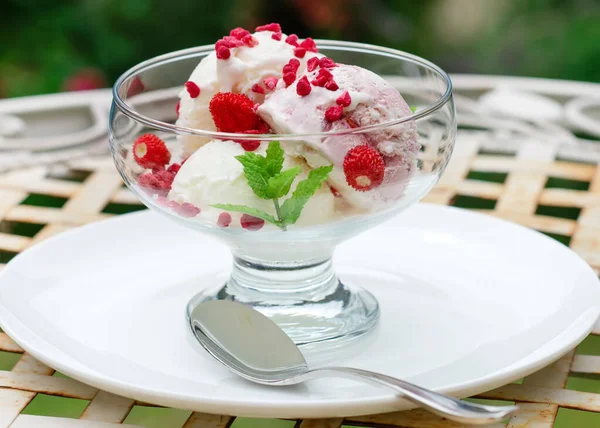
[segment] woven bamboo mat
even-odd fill
[[[586,260],[596,271],[600,272],[600,165],[586,161],[586,155],[572,147],[534,140],[508,141],[499,145],[487,132],[462,130],[450,166],[438,185],[427,197],[425,201],[473,209],[516,222],[547,234],[569,246]],[[16,254],[39,241],[80,225],[142,208],[135,197],[124,187],[109,157],[84,158],[70,163],[17,170],[0,175],[0,270]],[[0,427],[112,427],[137,425],[136,414],[153,406],[104,392],[58,374],[26,353],[4,333],[0,332],[0,353],[4,362],[0,369]],[[535,428],[552,427],[557,419],[570,417],[568,427],[600,427],[600,335],[598,328],[576,351],[571,352],[554,364],[516,383],[482,394],[478,398],[520,403],[521,411],[508,422],[491,426],[513,428],[522,427]],[[431,428],[460,426],[420,410],[345,419],[289,421],[284,426],[307,428],[338,428],[342,426]],[[165,427],[186,427],[218,428],[243,426],[232,417],[178,411]],[[54,403],[52,415],[41,416],[35,409],[43,403]],[[267,426],[264,420],[253,426]],[[72,404],[63,407],[64,399]],[[169,409],[155,408],[157,412]]]

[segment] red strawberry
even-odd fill
[[[237,140],[236,142],[240,144],[245,151],[250,152],[254,151],[260,146],[261,142],[260,140]],[[252,134],[256,135],[268,132],[268,128],[265,126],[258,130],[250,130],[243,132],[246,134]]]
[[[332,122],[336,121],[340,119],[343,113],[343,107],[338,105],[336,105],[328,108],[325,113],[325,117],[327,121]]]
[[[298,41],[298,36],[295,34],[290,34],[290,35],[286,37],[285,42],[293,46],[297,47],[299,46]]]
[[[339,89],[339,87],[336,82],[332,79],[331,79],[325,84],[325,88],[331,91],[335,91]]]
[[[190,203],[185,202],[180,205],[174,208],[174,211],[181,216],[186,218],[190,218],[194,217],[200,213],[201,209]]]
[[[219,92],[213,96],[210,102],[209,107],[214,122],[218,130],[222,132],[243,132],[249,130],[260,129],[265,126],[263,122],[253,109],[254,103],[246,95],[227,92]]]
[[[264,31],[271,31],[277,33],[283,32],[282,31],[280,24],[276,23],[271,23],[266,25],[256,27],[255,31],[257,32]]]
[[[265,221],[261,219],[248,214],[243,214],[240,220],[240,223],[243,228],[250,231],[257,231],[261,229],[264,225]]]
[[[311,37],[307,38],[301,42],[300,47],[304,48],[308,51],[314,52],[318,52],[318,49],[315,42]]]
[[[242,40],[245,36],[250,35],[250,32],[247,30],[243,28],[239,27],[236,28],[231,30],[230,32],[230,36],[234,37],[239,40]]]
[[[326,57],[322,57],[319,61],[319,66],[322,68],[331,68],[336,67],[336,65],[334,61],[330,58]]]
[[[219,216],[217,221],[217,225],[220,227],[227,227],[231,224],[232,220],[232,218],[230,214],[226,212],[222,212]]]
[[[315,57],[311,58],[307,61],[307,71],[310,72],[314,71],[316,69],[319,64],[319,58]]]
[[[174,163],[168,167],[167,170],[169,172],[174,173],[172,174],[177,174],[179,171],[181,167],[181,165],[176,163]]]
[[[174,174],[164,170],[143,174],[138,177],[138,186],[149,189],[159,194],[166,194],[171,188],[174,177]]]
[[[294,49],[294,55],[298,58],[302,58],[304,57],[306,53],[306,49],[301,47],[297,47],[295,48]]]
[[[185,83],[185,87],[191,98],[197,98],[200,94],[201,91],[197,84],[191,81],[189,81]]]
[[[311,93],[312,88],[306,76],[303,76],[298,82],[296,86],[296,91],[299,96],[306,96]]]
[[[341,106],[346,107],[350,106],[351,102],[351,98],[348,91],[344,91],[336,100],[336,103]]]
[[[383,181],[385,170],[385,163],[381,155],[374,149],[367,145],[359,145],[348,151],[344,159],[343,167],[347,183],[357,191],[368,191],[380,185]]]
[[[133,153],[135,161],[142,167],[151,169],[161,167],[169,163],[171,155],[165,143],[160,138],[153,134],[144,134],[136,139],[133,145]]]
[[[296,77],[296,73],[294,72],[288,72],[283,75],[283,81],[285,82],[286,86],[287,87],[288,87],[295,81]]]
[[[276,32],[271,35],[272,40],[281,41],[282,37],[282,33],[280,32]]]

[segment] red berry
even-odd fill
[[[178,101],[175,108],[176,113],[179,118],[180,110],[180,101]]]
[[[229,48],[234,48],[243,46],[245,43],[243,40],[247,37],[251,37],[250,35],[246,35],[242,40],[237,39],[236,37],[230,36],[226,36],[221,39],[218,43],[220,42]]]
[[[383,182],[385,171],[385,163],[381,155],[376,150],[365,144],[365,145],[356,146],[347,153],[344,159],[343,167],[347,183],[352,187],[358,191],[368,191],[378,186]]]
[[[254,151],[260,146],[261,142],[260,140],[237,140],[236,142],[240,144],[245,151],[250,152]],[[268,132],[268,128],[267,129],[266,125],[260,129],[256,130],[251,130],[245,131],[242,133],[248,134],[252,134],[256,135]]]
[[[288,72],[290,73],[285,73],[283,76],[283,81],[285,82],[286,86],[287,87],[288,87],[295,81],[296,77],[296,73],[294,72]]]
[[[201,91],[197,84],[191,81],[189,81],[185,83],[185,87],[191,98],[197,98],[200,94]]]
[[[299,96],[306,96],[310,93],[312,89],[307,77],[308,76],[303,76],[297,83],[296,87],[296,91]]]
[[[300,62],[299,60],[295,58],[291,58],[285,66],[284,64],[283,70],[282,68],[283,74],[291,72],[296,73],[298,70],[300,66]]]
[[[133,153],[135,161],[142,167],[152,169],[152,168],[163,167],[170,162],[171,155],[164,141],[155,135],[153,134],[144,134],[136,139],[133,145]]]
[[[301,47],[296,47],[298,48],[294,48],[294,55],[299,58],[303,58],[304,57],[306,53],[306,49]]]
[[[226,212],[222,212],[219,216],[217,221],[217,225],[220,227],[227,227],[231,224],[232,220],[232,218],[230,214]]]
[[[146,188],[156,191],[158,193],[162,193],[166,194],[171,188],[172,183],[174,178],[174,174],[164,170],[150,173],[143,174],[138,177],[138,186]]]
[[[264,94],[265,92],[264,88],[262,87],[258,84],[254,84],[251,89],[252,91],[253,92],[261,94]]]
[[[250,35],[250,32],[241,27],[237,27],[237,28],[231,30],[230,32],[230,36],[234,37],[239,40],[242,40],[244,36]]]
[[[166,205],[167,207],[173,210],[175,210],[180,207],[181,204],[176,201],[172,200],[170,201],[168,201]]]
[[[348,107],[351,103],[351,99],[350,95],[348,91],[344,91],[336,100],[337,104],[342,106],[343,107]]]
[[[319,66],[322,68],[331,68],[336,67],[336,65],[334,61],[330,58],[326,57],[322,57],[319,61]]]
[[[264,225],[265,221],[262,219],[252,216],[248,214],[243,214],[240,220],[240,223],[243,228],[250,231],[257,231],[261,229]]]
[[[275,77],[264,78],[263,82],[266,88],[270,90],[274,90],[277,84],[278,81],[279,80]]]
[[[264,31],[271,31],[277,33],[282,31],[280,24],[276,23],[272,23],[265,25],[257,27],[256,27],[255,31],[257,32]]]
[[[243,132],[248,130],[259,129],[265,124],[254,111],[254,103],[245,94],[235,94],[228,92],[219,92],[213,96],[210,102],[209,107],[215,125],[220,132]]]
[[[331,79],[325,84],[325,88],[331,91],[335,91],[339,89],[339,87],[336,82],[332,79]]]
[[[322,87],[327,83],[328,79],[326,76],[319,76],[314,79],[311,82],[312,85]]]
[[[178,206],[179,207],[174,208],[174,211],[181,216],[186,218],[190,218],[194,217],[200,213],[201,209],[190,203],[185,202]]]
[[[167,171],[173,173],[173,174],[177,174],[179,171],[181,167],[181,165],[176,163],[174,163],[168,167]]]
[[[220,59],[225,60],[229,58],[231,54],[230,49],[224,46],[219,46],[221,47],[217,48],[216,53],[217,58]]]
[[[317,67],[319,64],[319,59],[316,57],[312,57],[314,58],[310,58],[307,62],[307,71],[310,72],[314,71]]]
[[[243,44],[249,47],[253,47],[259,44],[258,40],[251,35],[246,35],[242,40]]]
[[[298,41],[298,36],[295,34],[290,34],[290,35],[286,37],[285,41],[286,43],[291,45],[297,47],[299,46]]]
[[[277,41],[280,41],[282,38],[282,33],[280,32],[276,32],[271,35],[271,38]]]
[[[324,68],[321,68],[318,73],[318,77],[324,77],[328,80],[333,79],[333,77],[332,73],[328,70]]]
[[[301,42],[300,46],[304,48],[308,51],[314,52],[318,52],[318,49],[315,42],[311,37],[307,38]]]
[[[338,105],[327,108],[325,114],[326,121],[333,122],[340,119],[343,113],[343,107]]]

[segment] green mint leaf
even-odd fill
[[[282,218],[281,219],[284,225],[294,224],[298,220],[305,205],[308,201],[321,186],[323,182],[327,180],[329,174],[333,169],[333,165],[330,165],[317,168],[311,171],[306,179],[299,182],[291,198],[287,199],[281,207]]]
[[[418,107],[416,106],[411,106],[409,107],[413,114],[414,113],[415,113]]]
[[[271,178],[272,177],[280,173],[282,169],[284,160],[284,151],[278,141],[271,141],[266,151],[266,166],[267,172]]]
[[[226,204],[214,204],[210,206],[216,208],[228,211],[239,212],[251,215],[255,217],[260,218],[264,220],[274,224],[280,227],[280,222],[271,215],[261,210],[242,205]]]
[[[280,198],[284,196],[288,193],[293,182],[295,178],[301,171],[301,167],[298,166],[279,173],[268,180],[268,188],[267,193],[270,198]]]
[[[257,196],[264,199],[271,199],[268,195],[268,182],[270,175],[267,169],[267,161],[265,157],[252,152],[248,152],[243,155],[236,156],[235,158],[243,165],[243,169],[249,185]]]

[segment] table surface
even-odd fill
[[[540,231],[571,247],[599,273],[600,266],[600,137],[593,129],[599,122],[597,107],[586,120],[577,109],[593,96],[600,100],[600,85],[547,80],[453,75],[459,120],[459,133],[453,158],[441,181],[425,200],[429,202],[473,209],[510,220]],[[107,153],[105,124],[111,93],[103,90],[86,93],[65,94],[0,101],[0,116],[9,114],[21,119],[24,127],[20,136],[0,135],[0,269],[19,252],[48,237],[87,223],[144,208],[123,185]],[[263,420],[194,413],[184,410],[163,408],[107,393],[64,376],[31,357],[0,330],[0,427],[114,427],[121,426],[207,428],[281,427],[332,428],[356,426],[379,427],[463,427],[420,410],[342,419],[293,421]],[[492,427],[600,427],[600,323],[580,346],[550,366],[522,380],[479,395],[475,399],[498,404],[518,403],[521,408],[517,415]],[[498,117],[479,96],[499,88],[542,94],[553,99],[562,109],[561,119],[552,122],[542,118]],[[63,146],[51,152],[42,150],[49,142]]]

